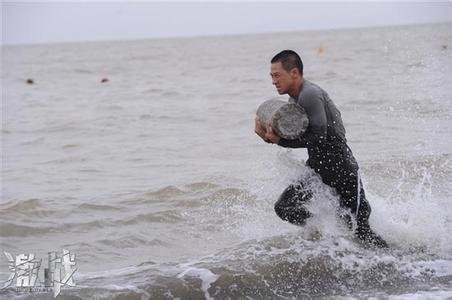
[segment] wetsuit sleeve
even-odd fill
[[[309,126],[307,130],[300,138],[292,140],[281,138],[278,144],[280,146],[290,148],[304,148],[314,146],[319,143],[326,138],[327,134],[327,119],[324,104],[324,102],[320,99],[321,95],[319,93],[314,95],[310,95],[305,98],[306,100],[303,106],[305,108],[309,121]]]

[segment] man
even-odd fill
[[[371,230],[368,220],[371,210],[370,206],[366,199],[363,187],[358,172],[359,167],[351,151],[346,142],[345,131],[340,112],[324,90],[303,77],[303,64],[297,53],[291,50],[284,50],[276,55],[271,61],[271,71],[272,83],[276,88],[279,94],[286,94],[290,96],[289,102],[294,102],[303,107],[308,115],[309,125],[305,133],[296,140],[288,140],[280,137],[273,132],[270,124],[266,124],[266,131],[261,128],[259,119],[256,115],[255,126],[255,131],[264,141],[288,148],[307,148],[309,158],[305,164],[311,168],[320,176],[323,182],[336,190],[340,198],[340,206],[349,210],[356,220],[356,228],[355,233],[365,246],[387,247],[386,242]],[[301,182],[290,186],[284,191],[275,205],[275,211],[280,218],[294,224],[303,225],[312,214],[302,204],[311,199],[312,193],[306,190],[305,185]],[[347,219],[348,226],[352,228],[351,220]]]

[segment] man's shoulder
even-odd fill
[[[325,92],[321,87],[314,83],[308,80],[304,80],[303,87],[300,94],[300,98],[304,101],[310,101],[323,97],[323,96]]]

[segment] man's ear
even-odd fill
[[[291,68],[290,75],[292,78],[295,78],[300,76],[299,70],[297,68],[293,68],[292,70]]]

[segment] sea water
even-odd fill
[[[77,269],[73,276],[75,287],[62,287],[61,299],[115,298],[126,299],[235,299],[348,298],[387,297],[391,299],[452,297],[452,162],[452,24],[429,25],[208,37],[15,46],[5,46],[2,52],[2,191],[0,222],[1,250],[15,255],[32,253],[43,261],[37,282],[43,282],[48,252],[66,249],[75,255]],[[364,249],[336,218],[337,195],[320,181],[305,164],[306,149],[286,149],[263,142],[254,132],[254,117],[257,107],[264,101],[278,96],[269,76],[271,58],[284,48],[296,50],[303,59],[305,77],[325,89],[341,111],[349,143],[359,163],[368,199],[372,207],[370,224],[391,246],[390,250]],[[282,221],[274,214],[273,205],[283,190],[297,180],[307,181],[315,193],[309,208],[314,215],[303,228]],[[0,291],[0,298],[52,299],[54,293],[17,290],[14,282]],[[0,261],[0,286],[9,279],[8,258],[2,254]]]

